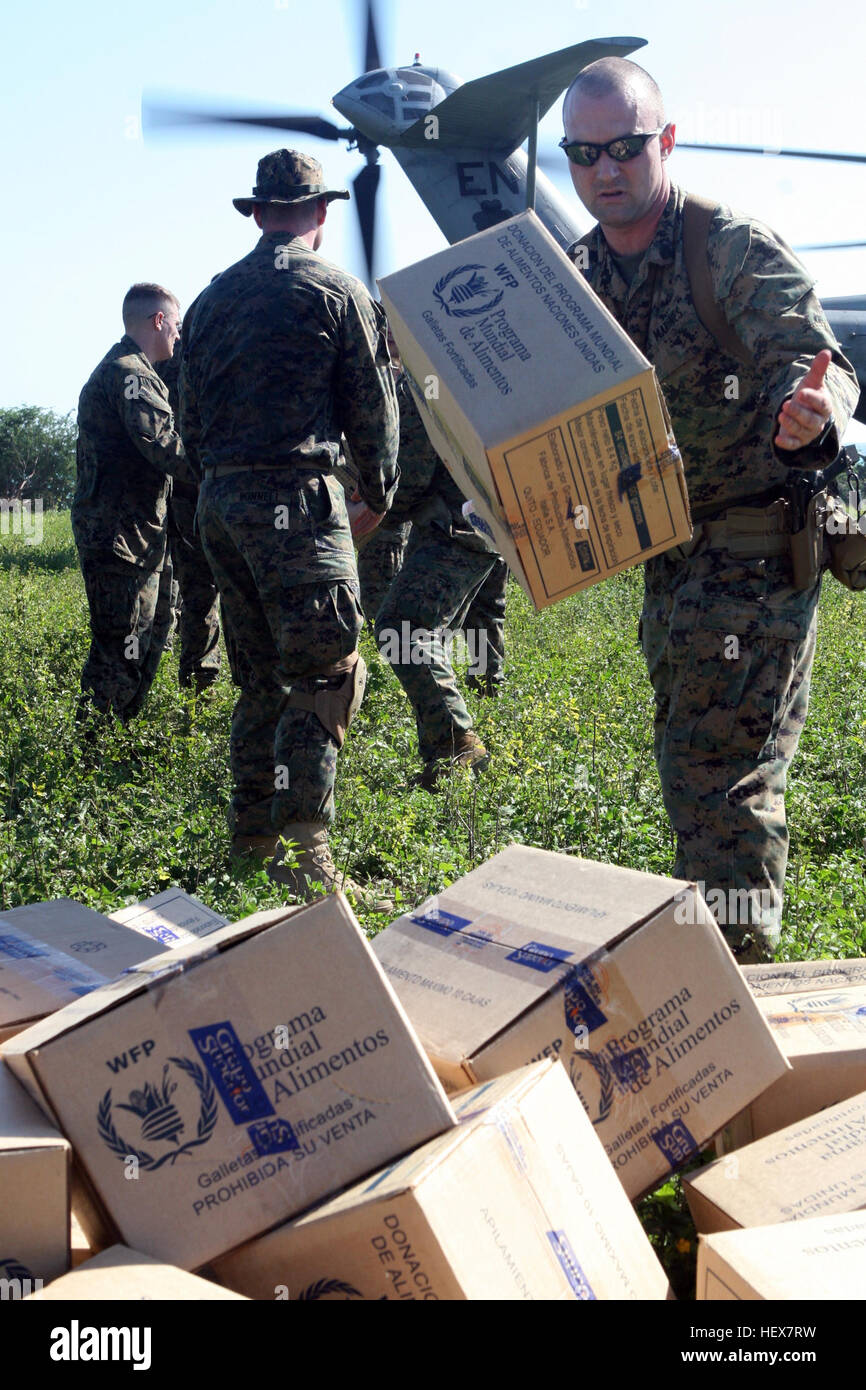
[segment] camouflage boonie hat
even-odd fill
[[[259,161],[257,169],[257,182],[250,197],[240,197],[232,200],[235,208],[245,216],[249,217],[255,204],[294,204],[325,196],[329,202],[333,199],[349,199],[349,190],[332,190],[325,186],[321,164],[314,158],[293,150],[280,149],[265,156]]]

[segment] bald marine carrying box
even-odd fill
[[[543,608],[690,538],[691,528],[684,473],[654,369],[608,311],[533,211],[527,211],[380,280],[381,295],[418,410],[432,443],[491,539],[536,607]]]
[[[561,1059],[629,1196],[634,1200],[675,1170],[788,1067],[717,926],[694,885],[514,844],[388,927],[370,943],[446,1087],[456,1091],[545,1056]]]
[[[343,895],[333,894],[281,919],[234,923],[140,966],[1,1045],[2,1058],[72,1143],[77,1175],[90,1200],[75,1207],[87,1237],[115,1241],[191,1271],[455,1125],[454,1113]]]

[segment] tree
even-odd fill
[[[44,507],[64,507],[70,504],[75,484],[75,452],[77,429],[73,411],[64,417],[48,409],[30,406],[0,409],[0,496],[7,498],[41,497]]]

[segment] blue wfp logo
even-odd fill
[[[473,263],[456,267],[441,278],[433,288],[433,298],[447,316],[459,319],[488,313],[498,306],[504,296],[505,286],[515,288],[518,282],[505,265],[497,266],[492,274],[485,265]]]
[[[217,1123],[217,1101],[212,1081],[202,1066],[186,1058],[172,1057],[164,1066],[161,1082],[148,1082],[130,1092],[127,1103],[113,1102],[111,1088],[106,1092],[98,1108],[97,1127],[101,1138],[120,1160],[128,1162],[131,1157],[143,1171],[154,1171],[207,1142],[212,1135]],[[141,1142],[148,1144],[146,1150],[133,1146],[117,1132],[113,1114],[114,1108],[126,1111],[138,1119]],[[193,1122],[186,1111],[194,1093],[198,1099],[198,1111],[193,1135],[186,1137]],[[187,1083],[183,1088],[183,1103],[179,1104],[177,1074]],[[170,1070],[170,1065],[176,1069],[174,1077]]]

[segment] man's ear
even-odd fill
[[[257,227],[262,230],[263,222],[263,206],[259,204],[253,204],[252,211],[253,218]]]
[[[317,224],[320,228],[324,224],[326,219],[328,206],[328,200],[323,197],[318,200],[317,219]]]
[[[165,321],[165,315],[164,311],[157,311],[153,317],[153,324],[156,331],[160,332]]]
[[[675,143],[676,127],[674,123],[668,123],[664,128],[659,138],[660,142],[661,155],[663,159],[668,158],[675,148]]]

